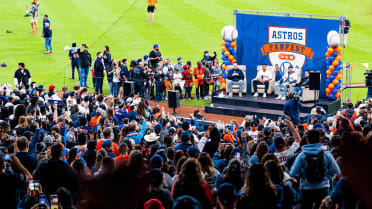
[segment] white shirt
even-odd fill
[[[182,75],[181,73],[174,73],[173,76],[173,81],[174,85],[180,84],[181,81],[183,76]]]
[[[300,146],[298,142],[293,142],[293,143],[290,148],[284,151],[280,152],[276,152],[274,153],[277,158],[279,161],[280,165],[285,165],[286,161],[287,161],[287,157],[290,155],[293,155],[295,152]]]
[[[268,70],[265,71],[265,73],[262,69],[261,71],[259,71],[256,77],[256,79],[261,79],[266,81],[272,79],[272,73]]]
[[[282,79],[283,79],[283,83],[286,83],[288,76],[289,76],[289,82],[293,82],[293,81],[297,80],[297,74],[294,70],[290,75],[289,74],[288,72],[284,75]]]
[[[120,82],[120,69],[116,69],[116,71],[113,75],[113,82],[117,83]]]

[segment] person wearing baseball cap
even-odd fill
[[[201,61],[201,62],[205,63],[203,62],[209,62],[213,61],[216,57],[217,56],[216,52],[213,52],[213,56],[210,56],[209,51],[205,50],[207,51],[204,51],[204,55]]]
[[[50,85],[48,89],[49,91],[47,95],[48,96],[48,100],[59,100],[57,101],[61,100],[56,93],[56,90],[54,85]]]
[[[155,44],[153,45],[153,49],[149,54],[149,59],[151,63],[151,66],[157,66],[158,62],[160,61],[162,57],[161,53],[159,49],[159,44]]]
[[[183,66],[184,64],[182,62],[182,57],[178,57],[177,59],[177,63],[175,64],[174,65],[174,69],[177,70],[182,74],[183,72]]]

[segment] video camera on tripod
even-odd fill
[[[368,87],[372,87],[372,70],[368,70],[363,74],[366,75],[365,80],[365,85]]]

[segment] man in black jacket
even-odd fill
[[[293,92],[291,93],[298,94],[296,95],[301,96],[303,91],[303,89],[308,88],[309,86],[309,72],[310,74],[309,70],[306,70],[305,72],[305,76],[302,78],[300,83],[296,84],[297,85],[293,88]]]
[[[87,81],[89,70],[91,66],[92,60],[91,55],[88,51],[88,46],[84,44],[82,45],[81,46],[79,50],[78,48],[78,52],[80,60],[80,86],[83,87],[87,87]],[[84,47],[83,51],[81,53],[81,48]]]
[[[103,56],[102,52],[97,52],[97,57],[94,63],[94,67],[95,83],[95,91],[97,94],[101,94],[103,93],[102,88],[104,76],[105,68]]]
[[[18,68],[15,73],[14,76],[14,82],[17,88],[18,87],[23,86],[27,89],[29,88],[31,81],[31,77],[30,72],[26,69],[25,68],[25,64],[21,62],[22,63],[18,63]]]
[[[142,98],[144,98],[144,80],[146,77],[146,73],[145,75],[143,63],[141,60],[137,66],[133,68],[131,75],[131,77],[135,83],[135,93],[136,95],[139,91],[139,96]]]
[[[41,162],[38,166],[34,174],[34,179],[39,180],[45,194],[48,196],[56,193],[57,189],[60,187],[65,187],[69,189],[73,193],[77,191],[78,183],[77,175],[73,168],[62,160],[63,148],[61,144],[55,143],[51,148],[51,160]]]

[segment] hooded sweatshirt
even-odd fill
[[[318,154],[323,150],[323,146],[319,142],[315,144],[310,144],[302,146],[302,153],[299,154],[294,163],[290,171],[290,176],[295,177],[300,177],[300,184],[302,190],[311,190],[329,188],[330,186],[329,182],[329,178],[335,175],[341,175],[340,169],[332,155],[328,151],[324,151],[324,158],[325,174],[322,181],[319,183],[311,183],[307,180],[305,172],[307,163],[305,154],[310,154],[314,155]]]

